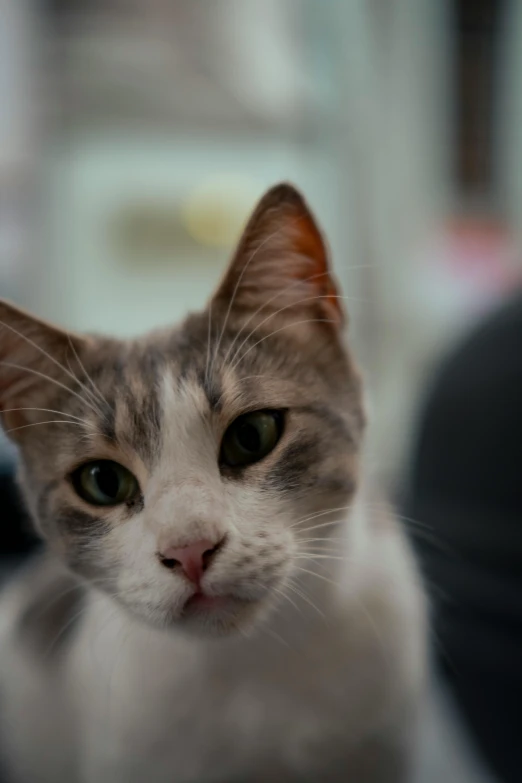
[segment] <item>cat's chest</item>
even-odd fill
[[[155,650],[150,646],[146,649],[138,645],[125,651],[112,650],[106,660],[103,675],[97,670],[99,691],[105,695],[108,709],[130,717],[130,722],[145,715],[154,727],[178,725],[178,733],[194,734],[200,730],[216,737],[223,728],[223,734],[234,737],[247,736],[277,725],[280,716],[283,724],[290,711],[300,716],[309,710],[312,714],[320,703],[328,701],[329,683],[335,693],[336,667],[344,666],[340,656],[335,656],[322,639],[315,644],[311,642],[299,649],[289,649],[279,644],[253,645],[247,650],[207,646],[202,650],[183,641]]]
[[[107,765],[109,780],[112,769],[127,765],[125,781],[142,780],[137,772],[143,759],[153,758],[159,781],[172,781],[172,768],[177,770],[176,782],[198,780],[202,783],[234,779],[260,755],[287,759],[300,754],[310,737],[317,736],[332,711],[337,689],[327,687],[336,674],[328,671],[328,662],[317,653],[322,645],[309,644],[305,650],[290,649],[281,643],[259,645],[246,651],[218,645],[202,648],[183,639],[157,644],[147,643],[145,635],[127,646],[109,645],[103,655],[82,654],[78,657],[83,685],[80,697],[87,730],[92,732],[93,764]]]

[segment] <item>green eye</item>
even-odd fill
[[[87,463],[76,470],[72,476],[72,483],[78,495],[88,503],[99,506],[113,506],[129,500],[136,496],[139,491],[139,485],[132,473],[118,463],[108,460],[100,460]]]
[[[281,413],[277,411],[256,411],[239,417],[230,425],[225,434],[222,443],[220,460],[222,464],[233,467],[238,467],[254,463],[262,459],[274,449],[282,433],[283,425],[283,418]]]

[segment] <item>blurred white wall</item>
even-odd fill
[[[192,194],[206,184],[215,183],[215,210],[236,193],[242,199],[237,216],[238,235],[242,223],[265,189],[281,179],[290,179],[308,193],[329,234],[336,233],[329,207],[331,201],[328,160],[317,149],[255,139],[200,139],[177,135],[158,139],[145,136],[123,140],[117,135],[106,134],[97,138],[81,138],[64,149],[59,148],[50,162],[48,176],[47,224],[51,227],[48,235],[47,262],[39,291],[38,309],[44,315],[76,329],[105,331],[124,336],[179,320],[188,310],[202,308],[222,272],[229,254],[228,249],[190,242],[190,236],[181,239],[172,257],[155,256],[153,252],[137,259],[116,244],[111,227],[115,216],[127,205],[146,200],[171,212],[180,222],[180,234],[186,226],[185,209]],[[230,207],[237,208],[237,198]]]
[[[433,305],[419,258],[442,222],[447,197],[448,47],[445,37],[447,4],[444,0],[397,0],[393,3],[335,0],[319,7],[313,0],[270,0],[223,0],[206,7],[181,4],[180,26],[173,25],[172,51],[164,38],[155,58],[145,57],[144,81],[121,81],[133,48],[144,59],[133,27],[102,26],[106,44],[88,28],[88,37],[72,56],[92,112],[72,121],[56,139],[45,163],[43,223],[46,229],[38,283],[33,289],[33,305],[40,314],[71,327],[126,335],[178,320],[187,310],[202,306],[222,271],[228,255],[228,249],[181,242],[169,258],[142,255],[138,260],[114,245],[110,219],[130,204],[145,198],[176,215],[182,234],[184,206],[194,190],[209,182],[224,182],[223,202],[230,198],[227,182],[242,182],[242,215],[236,215],[238,226],[266,187],[285,178],[303,188],[326,231],[351,318],[352,338],[368,374],[377,436],[372,449],[378,469],[394,478],[409,434],[408,424],[424,361],[439,337],[441,314]],[[132,127],[104,121],[103,112],[117,99],[119,84],[125,100],[146,108],[147,122]],[[158,108],[163,88],[174,117],[168,123]],[[221,112],[207,97],[211,91],[230,109]],[[144,25],[146,37],[161,29]]]
[[[223,244],[199,241],[186,230],[186,206],[196,191],[207,184],[223,182],[223,198],[214,195],[213,215],[231,209],[237,228],[266,186],[288,178],[304,190],[328,234],[351,318],[351,335],[368,376],[378,436],[372,447],[380,471],[395,477],[407,437],[413,402],[429,361],[442,345],[451,307],[440,305],[426,259],[448,207],[448,132],[451,55],[447,39],[447,0],[336,0],[320,5],[312,0],[217,0],[211,3],[155,4],[147,20],[145,3],[141,22],[125,14],[79,28],[56,48],[69,66],[56,73],[55,91],[62,88],[61,116],[55,117],[55,130],[38,169],[41,174],[41,228],[33,226],[37,245],[26,286],[15,295],[42,315],[70,327],[126,335],[179,319],[188,309],[201,307],[222,271],[229,251]],[[135,253],[114,241],[113,224],[119,213],[147,200],[164,212],[171,210],[176,224],[172,254]],[[36,153],[40,145],[20,134],[20,145]],[[18,63],[24,46],[15,57],[7,48],[0,57]],[[20,110],[21,128],[38,126]],[[21,20],[19,0],[0,0],[11,5]],[[57,97],[51,90],[40,95],[46,105]],[[26,20],[20,29],[28,42],[32,33]],[[170,13],[163,23],[159,7]],[[32,83],[39,78],[33,64]]]
[[[32,266],[33,249],[31,231],[32,206],[37,142],[37,117],[34,100],[34,80],[36,53],[34,26],[31,4],[23,0],[0,0],[0,285],[4,296],[19,298],[24,296],[25,278]]]
[[[356,1],[338,4],[339,29],[343,31],[342,66],[344,77],[341,96],[342,114],[338,158],[346,173],[345,188],[356,258],[366,265],[360,287],[359,323],[355,323],[359,346],[369,383],[371,417],[374,423],[369,446],[370,461],[391,483],[397,476],[411,430],[412,409],[426,366],[426,360],[440,344],[441,322],[445,316],[433,300],[427,280],[425,259],[434,236],[441,230],[449,202],[449,147],[448,142],[450,54],[447,39],[447,2],[436,0],[400,0],[390,3]]]

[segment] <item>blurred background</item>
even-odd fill
[[[354,342],[371,384],[379,469],[390,483],[396,480],[408,438],[413,403],[430,367],[458,334],[518,284],[522,271],[518,255],[522,209],[522,79],[522,4],[495,0],[210,0],[0,0],[0,286],[2,294],[72,329],[91,329],[127,335],[180,318],[188,308],[199,308],[218,278],[245,219],[264,189],[283,178],[294,182],[305,191],[330,240],[336,272],[347,296]]]
[[[347,296],[352,341],[366,374],[374,427],[369,446],[371,470],[398,500],[418,546],[429,584],[451,597],[436,614],[436,632],[453,664],[445,671],[482,766],[507,781],[522,781],[522,762],[511,712],[502,724],[502,705],[477,698],[487,682],[498,696],[497,673],[506,671],[506,653],[499,641],[494,660],[485,653],[497,628],[508,642],[512,679],[504,681],[505,692],[521,694],[521,443],[499,440],[495,414],[504,409],[504,430],[515,438],[515,426],[522,346],[517,300],[522,275],[522,4],[519,0],[69,0],[0,0],[0,294],[48,319],[74,329],[129,335],[176,320],[207,299],[257,198],[275,181],[290,180],[304,191],[329,237],[335,271]],[[491,461],[503,477],[502,458],[509,463],[515,500],[505,502],[499,518],[501,487],[476,525],[495,534],[476,550],[477,530],[470,522],[486,507],[481,488],[493,485]],[[502,337],[468,350],[468,336],[503,317],[506,306],[512,315]],[[453,455],[452,479],[459,489],[464,469],[470,470],[466,499],[454,492],[451,505],[433,477],[442,477]],[[2,441],[5,487],[4,516],[20,513],[11,485],[12,453]],[[433,540],[458,550],[457,560],[444,560],[414,532],[428,529]],[[27,542],[12,523],[4,550],[21,551]],[[483,403],[459,441],[459,424],[477,398]],[[488,421],[498,440],[493,458],[483,422]],[[441,395],[448,403],[435,417],[432,411]],[[460,381],[447,367],[468,367]],[[459,358],[471,349],[478,358],[467,364]],[[469,533],[452,542],[464,519]],[[493,378],[495,399],[482,390]],[[504,371],[490,363],[506,356]],[[502,520],[509,518],[509,536],[503,533]],[[487,454],[474,473],[469,465]],[[487,556],[500,551],[494,564]]]

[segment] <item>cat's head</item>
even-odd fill
[[[324,241],[303,199],[290,185],[279,185],[267,193],[252,216],[224,278],[207,308],[174,328],[129,341],[71,334],[43,323],[8,304],[0,303],[0,404],[4,428],[20,447],[22,489],[38,530],[53,551],[73,570],[139,617],[162,626],[182,626],[212,633],[242,629],[261,617],[308,571],[307,564],[319,551],[354,496],[363,418],[359,378],[342,343],[343,309],[329,269]]]

